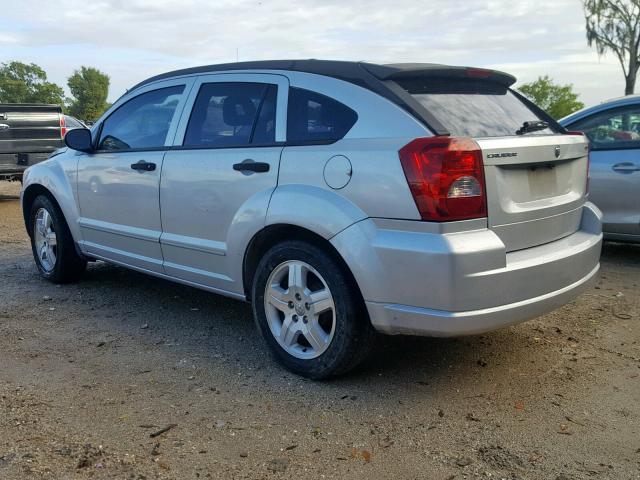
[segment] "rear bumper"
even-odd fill
[[[561,289],[537,297],[514,303],[478,310],[458,312],[441,311],[403,305],[385,304],[367,302],[367,307],[371,317],[376,319],[374,326],[383,333],[431,336],[437,337],[469,335],[481,333],[522,322],[543,315],[564,305],[572,300],[584,290],[594,278],[599,269],[599,263],[588,275],[576,282]]]
[[[14,153],[0,154],[0,176],[9,176],[23,173],[25,169],[30,166],[45,160],[50,156],[53,151],[49,151],[45,152],[34,152]]]
[[[583,207],[580,228],[575,233],[547,244],[507,253],[504,245],[492,231],[486,228],[448,233],[421,232],[412,226],[410,231],[402,231],[399,223],[391,225],[386,221],[367,225],[362,221],[357,228],[365,233],[358,235],[346,231],[331,239],[341,253],[346,249],[345,257],[360,287],[374,327],[383,333],[440,336],[474,334],[521,322],[549,312],[569,302],[583,290],[598,271],[602,237],[599,209],[588,203]],[[364,234],[370,246],[362,245]]]

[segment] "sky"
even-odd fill
[[[622,67],[611,53],[601,57],[586,42],[582,5],[579,0],[423,0],[297,0],[45,0],[0,0],[0,62],[15,60],[38,64],[46,70],[50,80],[66,87],[66,79],[81,65],[96,67],[111,76],[110,98],[112,102],[133,85],[150,76],[179,68],[227,62],[265,59],[308,58],[367,61],[377,63],[422,62],[493,68],[513,73],[521,84],[545,75],[562,84],[571,83],[587,106],[624,94]]]

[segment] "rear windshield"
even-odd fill
[[[418,78],[397,81],[397,83],[425,108],[454,136],[483,137],[512,136],[527,121],[542,120],[507,88],[494,82],[472,79]],[[546,135],[555,133],[549,128],[533,132],[526,135]]]

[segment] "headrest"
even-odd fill
[[[227,125],[236,126],[249,126],[253,124],[256,112],[256,108],[253,102],[246,96],[230,95],[224,100],[223,107],[223,120]]]

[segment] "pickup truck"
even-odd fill
[[[23,171],[29,166],[46,159],[53,151],[64,146],[64,137],[66,133],[65,118],[60,105],[38,104],[0,104],[0,180],[21,180]]]

